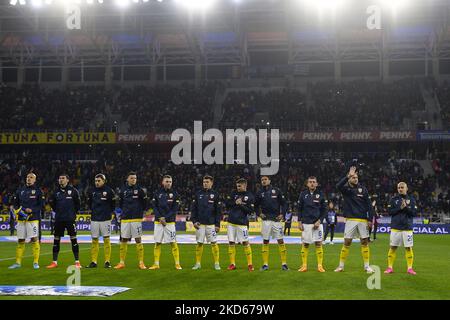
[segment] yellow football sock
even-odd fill
[[[318,266],[322,266],[323,264],[323,246],[319,246],[321,247],[316,247],[316,252],[317,262]]]
[[[203,251],[203,244],[197,243],[196,248],[196,263],[198,264],[202,263],[201,262]]]
[[[244,251],[246,255],[247,263],[248,265],[252,265],[252,252],[250,244],[246,245],[248,246],[244,246]]]
[[[40,245],[39,241],[36,241],[32,242],[33,259],[33,263],[37,263],[36,264],[39,262],[40,250]]]
[[[124,264],[125,262],[127,252],[128,244],[127,242],[120,242],[120,263]]]
[[[308,256],[309,247],[306,247],[302,245],[301,254],[302,262],[302,266],[306,267],[307,266],[307,262]]]
[[[25,242],[19,242],[16,249],[16,262],[17,264],[21,264],[25,249]]]
[[[217,243],[213,244],[212,243],[211,247],[214,260],[214,263],[217,264],[219,263],[219,247]]]
[[[97,239],[92,239],[91,248],[91,261],[95,263],[97,263],[99,250],[99,240]]]
[[[234,244],[233,245],[229,245],[228,251],[230,262],[230,264],[234,264],[235,265],[236,248]]]
[[[281,259],[282,266],[283,265],[287,263],[287,253],[286,246],[283,242],[283,244],[279,244],[278,247]]]
[[[136,247],[137,255],[139,263],[143,263],[144,261],[144,248],[142,243],[136,243]]]
[[[179,254],[179,250],[178,246],[176,242],[172,242],[171,244],[172,248],[172,253],[174,260],[175,264],[178,265],[180,264]]]
[[[262,251],[263,265],[268,265],[269,255],[269,244],[263,244],[262,247]]]
[[[348,246],[343,245],[343,246],[340,253],[340,266],[343,267],[347,258],[349,254],[350,247]]]
[[[368,245],[361,245],[361,253],[363,258],[364,264],[365,267],[369,266],[370,254],[370,250]]]
[[[411,247],[409,248],[405,248],[405,255],[407,262],[408,269],[412,268],[413,267],[413,263],[414,257],[413,248]]]
[[[154,265],[159,265],[160,261],[161,249],[161,244],[159,243],[155,243],[154,250]]]
[[[396,258],[396,250],[393,250],[391,247],[388,252],[388,266],[389,268],[393,268],[394,263]]]
[[[105,262],[110,262],[111,256],[111,245],[110,238],[108,237],[106,237],[102,240],[104,240],[104,250]]]

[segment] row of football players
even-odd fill
[[[226,214],[222,216],[222,205],[218,194],[213,188],[214,178],[206,175],[203,179],[203,188],[195,194],[192,206],[191,219],[196,230],[196,260],[193,269],[200,269],[204,243],[211,243],[215,269],[220,270],[217,236],[221,220],[227,221],[228,251],[230,263],[227,270],[236,270],[236,244],[242,243],[246,255],[248,271],[253,271],[252,250],[249,242],[248,225],[248,215],[255,211],[262,220],[262,271],[269,270],[269,242],[271,238],[277,239],[282,270],[288,270],[286,246],[283,240],[283,221],[287,211],[287,203],[280,189],[272,185],[269,176],[261,176],[261,189],[254,195],[247,190],[247,180],[241,179],[236,180],[236,189],[225,200]],[[348,173],[335,185],[344,198],[343,214],[346,219],[343,246],[340,253],[339,264],[334,272],[343,272],[352,239],[360,238],[364,269],[368,273],[374,272],[370,266],[369,233],[374,212],[367,189],[359,182],[356,167],[351,167]],[[307,179],[306,190],[300,193],[298,204],[298,215],[299,227],[302,233],[301,261],[300,272],[306,272],[309,246],[314,244],[317,258],[317,272],[325,272],[323,265],[323,221],[327,213],[326,199],[318,187],[318,180],[312,176]],[[138,185],[136,172],[129,172],[125,186],[121,188],[118,196],[120,212],[120,262],[113,268],[124,269],[128,242],[135,239],[140,269],[147,269],[144,262],[144,248],[142,242],[142,220],[147,201],[146,191]],[[33,268],[38,269],[40,245],[38,239],[39,221],[44,199],[42,193],[36,185],[36,174],[29,173],[25,185],[16,191],[13,206],[18,217],[17,232],[19,238],[16,253],[16,262],[10,269],[20,268],[26,239],[31,238],[34,259]],[[155,217],[154,234],[154,263],[148,269],[153,270],[160,268],[161,243],[170,242],[176,269],[181,269],[175,224],[179,203],[179,196],[172,186],[172,177],[167,175],[162,178],[161,188],[154,193],[151,203]],[[413,267],[413,239],[412,224],[417,208],[414,198],[407,193],[408,189],[405,181],[397,184],[398,194],[391,199],[388,208],[392,219],[387,273],[392,273],[397,248],[404,245],[409,274],[415,274]],[[70,237],[76,266],[81,268],[75,222],[80,205],[80,197],[76,188],[69,184],[69,175],[63,174],[58,177],[59,187],[50,198],[49,202],[55,212],[53,260],[47,268],[56,268],[61,239],[66,230]],[[92,244],[90,269],[97,267],[100,236],[104,239],[105,267],[110,269],[111,245],[110,241],[112,212],[114,211],[116,195],[112,189],[106,185],[106,176],[98,173],[95,177],[95,188],[88,193],[88,205],[92,212],[91,223]]]

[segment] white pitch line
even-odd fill
[[[0,259],[0,262],[5,261],[11,260],[15,260],[16,258],[17,257],[13,257],[11,258],[6,258]],[[48,253],[40,254],[40,256],[52,255],[53,253],[54,252],[50,252]],[[65,253],[72,252],[72,250],[68,250],[64,251],[60,251],[59,253]],[[90,248],[80,248],[79,251],[90,250]],[[22,258],[30,258],[34,256],[32,255],[27,255]]]

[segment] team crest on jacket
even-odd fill
[[[274,190],[272,190],[272,193],[275,194],[277,192]]]
[[[169,198],[172,198],[173,196],[173,194],[171,193],[169,193]]]
[[[358,192],[361,193],[362,193],[363,189],[362,188],[358,188]]]
[[[316,194],[316,198],[319,198],[321,196],[318,194]]]
[[[211,194],[210,197],[212,200],[214,198],[214,194]]]
[[[68,190],[68,195],[71,195],[72,191],[70,190]]]
[[[107,192],[103,192],[103,196],[106,196],[107,194]]]
[[[37,191],[33,190],[30,192],[34,195],[36,192]]]
[[[407,199],[406,202],[407,205],[411,204],[410,203],[410,199]]]
[[[138,194],[138,190],[134,190],[134,194]]]
[[[248,200],[248,196],[245,196],[244,199],[244,201],[247,201]]]

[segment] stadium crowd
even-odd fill
[[[29,131],[58,130],[69,128],[74,131],[79,130],[89,131],[91,123],[95,115],[100,114],[105,114],[105,108],[108,103],[111,104],[111,94],[102,88],[89,86],[77,88],[72,88],[65,90],[41,88],[37,86],[24,86],[20,88],[7,87],[1,84],[0,89],[0,108],[2,116],[2,121],[0,121],[0,130],[5,132],[10,131],[21,131],[25,129]]]
[[[114,105],[112,112],[122,114],[122,120],[126,120],[130,125],[129,132],[170,132],[177,128],[193,128],[193,120],[202,120],[205,126],[212,121],[213,117],[213,108],[212,108],[216,87],[214,83],[209,83],[197,88],[188,84],[184,84],[180,87],[162,86],[152,88],[140,86],[131,88],[125,88],[121,90],[116,103]]]
[[[1,203],[6,210],[11,193],[23,182],[26,175],[30,170],[38,174],[38,182],[46,195],[56,186],[57,176],[64,171],[71,176],[72,182],[80,191],[83,201],[86,197],[86,193],[93,184],[95,174],[102,172],[107,176],[108,184],[116,188],[123,185],[127,172],[135,170],[138,174],[138,184],[148,189],[149,196],[158,188],[162,175],[169,174],[174,177],[174,187],[181,195],[181,215],[189,212],[192,194],[201,186],[202,178],[206,173],[215,177],[215,188],[223,198],[234,188],[234,181],[239,177],[247,178],[250,190],[254,192],[260,187],[257,167],[248,165],[175,165],[169,161],[154,154],[144,154],[105,150],[98,156],[97,161],[86,161],[74,163],[67,161],[55,161],[50,158],[27,153],[19,154],[0,163],[0,179]],[[450,213],[450,197],[448,186],[450,168],[447,160],[442,159],[432,162],[437,175],[425,176],[422,168],[416,161],[375,155],[358,158],[360,179],[367,187],[374,201],[376,200],[378,212],[382,214],[386,212],[386,206],[389,199],[396,191],[397,181],[405,181],[418,201],[421,216],[432,216],[438,213]],[[312,175],[317,177],[322,191],[326,194],[326,197],[336,205],[338,212],[342,204],[342,197],[336,189],[335,184],[346,172],[350,159],[342,159],[322,157],[308,158],[292,154],[281,158],[280,169],[277,175],[272,178],[273,185],[280,187],[286,195],[289,202],[291,211],[295,214],[297,210],[296,204],[299,194],[305,188],[304,183],[307,177]],[[81,209],[86,209],[85,204]]]
[[[258,123],[254,118],[255,112],[267,113],[272,127],[278,127],[293,130],[361,130],[399,128],[402,124],[403,119],[408,117],[412,110],[424,110],[424,101],[421,94],[419,81],[412,79],[407,78],[387,84],[377,81],[356,80],[349,82],[336,83],[332,82],[319,82],[308,85],[307,91],[311,93],[311,103],[307,106],[305,95],[295,90],[247,91],[233,92],[229,94],[224,104],[224,115],[222,119],[223,124],[238,126],[243,123],[244,128]],[[265,121],[262,125],[266,125]]]
[[[450,127],[450,85],[446,79],[441,85],[435,85],[435,91],[437,95],[440,104],[442,121],[443,121],[443,126],[447,128]]]
[[[207,126],[212,124],[214,116],[214,100],[217,93],[224,89],[224,84],[217,82],[207,82],[196,88],[187,82],[177,87],[166,85],[151,87],[138,86],[129,88],[116,87],[112,90],[108,91],[99,87],[81,87],[62,90],[40,88],[36,86],[25,86],[19,89],[1,85],[0,90],[0,108],[4,120],[0,125],[2,131],[16,131],[21,129],[36,130],[89,130],[105,130],[114,126],[107,122],[112,115],[119,115],[121,122],[128,121],[128,131],[134,133],[171,131],[176,128],[191,128],[194,120],[202,120]],[[222,116],[220,126],[225,127],[275,127],[291,130],[335,130],[384,129],[401,128],[403,119],[408,117],[412,110],[424,110],[424,103],[421,93],[419,81],[407,78],[387,84],[377,81],[360,80],[340,83],[328,82],[319,82],[307,85],[307,94],[291,89],[265,89],[261,91],[229,91],[222,105]],[[448,86],[444,83],[437,92],[441,100],[443,118],[448,120],[448,101],[450,101]],[[262,115],[263,119],[258,118],[258,113]]]

